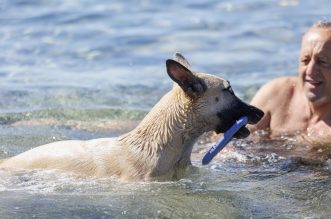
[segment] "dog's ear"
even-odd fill
[[[184,91],[186,93],[191,97],[195,97],[202,93],[206,90],[206,86],[201,79],[200,79],[196,76],[187,68],[183,65],[177,61],[170,59],[169,58],[166,62],[167,72],[171,79],[177,83]]]
[[[182,54],[178,53],[175,53],[174,58],[174,60],[181,64],[189,70],[192,71],[191,68],[190,64],[189,63]]]

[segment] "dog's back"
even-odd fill
[[[235,96],[228,81],[216,76],[202,73],[194,74],[190,69],[189,63],[182,56],[177,54],[175,60],[167,60],[166,64],[168,74],[175,83],[173,89],[166,94],[153,108],[138,126],[132,131],[117,138],[108,138],[85,141],[65,141],[52,143],[34,148],[0,163],[0,168],[13,169],[56,169],[62,171],[73,172],[80,175],[109,176],[114,175],[126,180],[149,180],[170,179],[176,176],[176,173],[191,165],[190,158],[193,146],[198,137],[204,133],[213,130],[219,133],[228,129],[238,117],[246,115],[251,123],[256,123],[262,118],[263,112],[252,106],[247,105]],[[247,137],[249,133],[247,128],[243,127],[239,130],[237,137]]]
[[[111,138],[106,138],[104,139],[98,139],[87,141],[76,141],[78,140],[62,141],[56,142],[40,146],[15,156],[11,158],[0,161],[0,168],[13,169],[57,169],[79,173],[83,175],[102,175],[98,167],[102,159],[99,154],[105,155],[110,150],[112,150],[113,143],[115,140]]]

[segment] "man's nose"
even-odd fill
[[[319,73],[319,70],[317,64],[314,60],[311,60],[308,65],[306,70],[306,74],[309,76],[313,76],[312,77]]]

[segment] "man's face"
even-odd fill
[[[310,102],[321,104],[331,102],[331,30],[327,30],[319,28],[311,28],[304,36],[302,42],[300,56],[299,72],[299,76],[301,80],[303,91],[305,95]]]

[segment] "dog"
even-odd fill
[[[104,138],[85,141],[73,140],[55,142],[40,146],[7,159],[1,161],[0,168],[9,170],[26,169],[52,169],[64,172],[72,172],[81,176],[114,176],[126,181],[147,181],[176,179],[180,171],[192,165],[190,158],[193,146],[199,136],[206,132],[213,131],[217,133],[224,133],[240,116],[247,116],[250,124],[255,124],[262,118],[264,113],[256,107],[246,104],[235,95],[228,81],[216,76],[204,73],[193,73],[189,63],[181,54],[176,53],[175,58],[166,60],[166,67],[169,77],[175,82],[172,89],[166,94],[161,99],[138,125],[132,131],[115,138]],[[242,127],[234,137],[241,138],[247,137],[250,133],[246,127]]]

